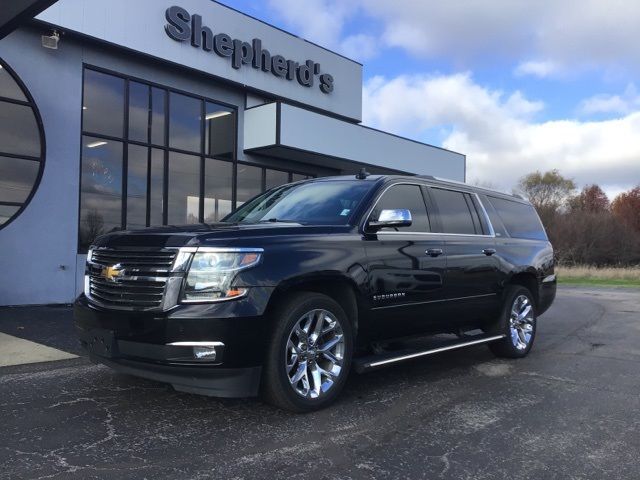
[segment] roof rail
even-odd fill
[[[425,179],[430,180],[436,180],[436,177],[435,177],[431,175],[416,175],[417,178]]]

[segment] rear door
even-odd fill
[[[369,220],[376,220],[383,209],[407,209],[411,211],[413,223],[408,227],[381,230],[374,234],[364,234],[368,262],[370,299],[373,313],[371,323],[373,337],[390,338],[426,331],[441,318],[439,314],[439,302],[443,299],[446,262],[444,251],[445,246],[443,236],[432,233],[430,215],[427,210],[423,188],[419,184],[399,183],[388,187],[378,199],[369,216]]]
[[[447,188],[431,186],[429,190],[429,194],[437,211],[436,230],[444,235],[447,260],[445,294],[447,301],[447,314],[455,323],[464,323],[485,318],[492,315],[496,315],[499,307],[498,297],[500,277],[496,252],[495,236],[477,196],[473,193]]]

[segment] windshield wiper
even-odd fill
[[[262,220],[257,223],[293,223],[300,224],[300,221],[296,220],[279,219],[275,218],[269,218],[271,219],[263,220]]]

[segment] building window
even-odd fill
[[[285,184],[314,178],[314,176],[287,171],[270,169],[242,163],[238,163],[237,178],[237,199],[236,208],[240,206],[255,196],[275,187]]]
[[[41,120],[33,99],[12,70],[0,59],[0,228],[6,226],[24,210],[36,191],[44,166],[44,136]]]
[[[265,180],[265,185],[267,190],[271,189],[284,184],[289,183],[290,180],[288,172],[280,171],[278,170],[266,169]]]
[[[239,206],[255,196],[263,192],[263,168],[244,164],[238,164],[237,189],[237,205]]]
[[[138,229],[150,226],[218,221],[232,211],[234,203],[233,169],[236,156],[237,109],[211,100],[86,67],[84,74],[82,170],[80,204],[79,252],[84,252],[98,235],[123,229]]]

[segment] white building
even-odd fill
[[[82,287],[85,248],[97,234],[124,228],[216,221],[253,196],[273,186],[308,177],[356,173],[364,166],[372,173],[428,174],[464,182],[466,161],[463,155],[361,126],[363,65],[211,0],[67,0],[53,1],[15,0],[0,13],[0,90],[0,301],[0,305],[69,303]]]

